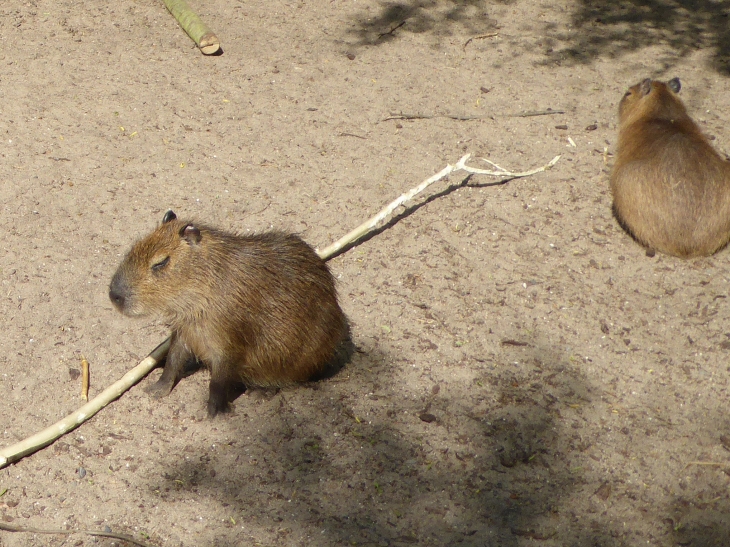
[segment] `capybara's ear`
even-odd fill
[[[190,244],[196,245],[200,243],[202,236],[200,230],[192,224],[187,224],[180,232],[180,236],[184,239]]]
[[[679,92],[681,88],[681,83],[679,77],[674,77],[676,78],[671,79],[668,83],[669,88],[675,93]]]
[[[168,210],[165,214],[163,218],[162,223],[164,224],[176,219],[176,215],[172,210]]]
[[[646,96],[647,95],[651,92],[652,86],[652,80],[647,78],[648,79],[643,80],[640,85],[639,88],[642,96]]]

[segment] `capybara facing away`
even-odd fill
[[[157,229],[133,245],[114,275],[110,285],[109,296],[116,307],[127,316],[159,315],[172,327],[171,343],[162,376],[149,390],[156,398],[168,395],[187,369],[196,362],[210,369],[208,412],[211,417],[227,409],[230,398],[245,386],[278,387],[312,380],[332,374],[349,358],[352,349],[348,322],[338,303],[334,279],[324,261],[299,236],[275,231],[249,236],[234,235],[197,223],[179,220],[172,211],[168,211]]]
[[[619,131],[616,157],[610,180],[613,197],[613,212],[621,226],[639,242],[650,249],[685,258],[711,255],[724,247],[730,239],[730,164],[713,149],[697,124],[691,119],[677,94],[681,86],[678,77],[666,83],[646,79],[628,90],[619,104]]]

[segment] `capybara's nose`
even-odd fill
[[[110,285],[109,292],[109,297],[112,302],[117,308],[121,310],[124,308],[125,300],[125,292],[126,294],[125,286],[120,277],[115,275]]]

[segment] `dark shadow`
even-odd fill
[[[713,480],[718,468],[728,470],[723,462],[718,467],[710,466],[708,473],[708,468],[701,465],[690,466],[687,471],[687,476],[697,480],[694,482],[681,481],[680,488],[687,489],[686,493],[676,498],[671,514],[671,518],[667,518],[665,524],[672,535],[676,544],[688,547],[717,547],[730,545],[730,503],[727,498],[726,488],[722,486],[723,481]]]
[[[338,346],[333,357],[326,365],[324,369],[311,378],[312,382],[322,381],[333,377],[339,373],[351,360],[354,354],[358,349],[352,340],[350,328],[348,320],[347,335]]]
[[[224,452],[212,453],[204,446],[191,457],[172,458],[161,484],[149,486],[166,499],[187,499],[191,494],[226,507],[242,521],[277,534],[277,542],[289,544],[293,531],[317,530],[319,537],[306,540],[313,545],[495,545],[515,547],[529,541],[551,540],[560,545],[614,547],[622,544],[621,533],[597,514],[594,522],[576,522],[570,518],[572,495],[585,486],[579,471],[583,452],[591,445],[563,425],[570,418],[571,406],[589,405],[595,396],[578,367],[564,361],[558,354],[530,340],[524,347],[502,349],[498,362],[486,363],[477,359],[467,364],[478,373],[469,397],[456,399],[433,389],[420,400],[404,399],[392,358],[373,347],[355,355],[350,377],[338,383],[323,382],[294,390],[281,390],[265,399],[238,401],[237,416],[227,418],[232,431],[253,419],[246,415],[257,403],[265,414],[240,442],[234,440]],[[515,351],[528,366],[512,368]],[[237,524],[223,522],[221,539]]]
[[[720,73],[730,75],[730,0],[626,0],[615,2],[605,2],[598,0],[580,0],[568,26],[549,25],[543,30],[544,36],[542,43],[546,57],[545,64],[587,64],[600,57],[617,58],[624,54],[655,46],[666,46],[669,53],[664,62],[666,69],[677,60],[699,50],[710,50],[712,55],[711,66]],[[488,2],[481,0],[412,0],[396,2],[382,2],[377,14],[364,13],[355,20],[355,27],[351,32],[359,45],[378,45],[396,39],[404,33],[429,33],[436,36],[449,36],[457,32],[474,36],[496,31],[499,22],[488,15],[495,4],[512,4],[513,0],[499,0]]]
[[[413,0],[397,2],[381,2],[379,12],[372,18],[368,13],[355,20],[356,28],[350,32],[355,35],[359,45],[376,45],[393,40],[403,33],[430,33],[442,36],[448,36],[454,33],[453,29],[458,28],[470,34],[482,34],[496,28],[496,22],[488,17],[486,8],[488,4],[483,0],[449,0],[445,1],[431,0]]]
[[[666,46],[671,53],[665,63],[667,67],[677,59],[684,57],[698,50],[708,50],[712,52],[712,67],[722,74],[730,74],[730,0],[634,0],[614,2],[606,2],[595,0],[582,0],[572,18],[572,28],[548,30],[547,35],[553,41],[547,52],[549,61],[559,63],[589,63],[599,57],[616,57],[652,46]]]

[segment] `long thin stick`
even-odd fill
[[[0,451],[0,469],[50,444],[55,440],[73,429],[91,417],[102,408],[120,396],[143,378],[161,362],[165,359],[171,339],[167,338],[142,361],[119,380],[106,389],[92,400],[67,417],[42,431],[22,441]],[[522,172],[510,172],[487,160],[483,160],[495,167],[496,171],[470,167],[465,164],[470,159],[470,154],[466,154],[454,165],[447,165],[444,169],[393,201],[375,216],[331,245],[317,253],[325,261],[347,245],[356,241],[374,228],[395,210],[399,206],[410,200],[429,186],[454,172],[461,171],[474,174],[512,178],[526,177],[550,169],[561,157],[556,155],[548,164],[533,170]]]
[[[525,111],[512,114],[491,114],[479,115],[457,114],[443,114],[407,113],[392,113],[387,117],[382,121],[397,120],[413,120],[424,119],[445,118],[460,121],[467,121],[478,120],[497,117],[531,117],[564,114],[564,110],[558,110],[546,109],[548,110]]]
[[[411,120],[424,119],[445,118],[460,121],[468,121],[486,119],[492,117],[492,115],[485,115],[439,114],[427,114],[415,113],[411,114],[407,113],[391,113],[388,117],[384,118],[383,121],[396,120]]]
[[[347,245],[356,241],[373,229],[386,218],[398,207],[409,201],[432,184],[457,171],[464,171],[470,174],[475,174],[513,178],[519,178],[529,176],[549,169],[556,164],[561,156],[557,156],[545,165],[531,171],[512,173],[494,164],[488,160],[483,160],[498,168],[496,171],[480,169],[467,166],[466,162],[470,159],[470,154],[466,154],[454,165],[448,165],[441,171],[435,175],[425,180],[421,184],[402,195],[385,207],[379,213],[350,232],[334,243],[317,253],[325,260]]]
[[[0,469],[16,461],[52,443],[53,441],[77,427],[95,414],[102,408],[119,397],[153,369],[160,362],[164,359],[169,347],[169,337],[150,353],[148,357],[127,373],[119,380],[107,388],[96,397],[62,420],[34,435],[20,442],[0,450]]]
[[[220,43],[218,38],[209,28],[187,4],[184,0],[163,0],[167,8],[183,29],[205,55],[209,55],[217,53],[220,48]]]
[[[4,522],[0,522],[0,530],[11,532],[24,532],[38,534],[59,534],[63,535],[82,534],[101,537],[107,537],[121,540],[143,547],[151,547],[149,544],[125,534],[119,534],[111,532],[103,532],[87,530],[81,530],[43,529],[18,526],[10,524]]]

